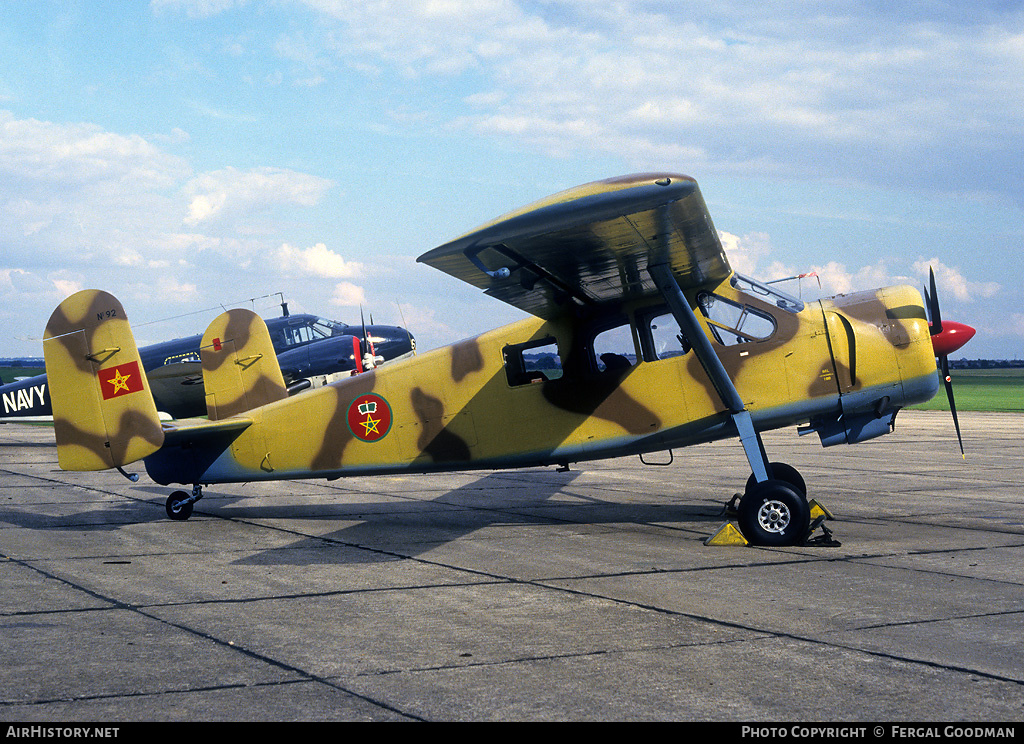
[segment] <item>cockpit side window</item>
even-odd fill
[[[803,301],[764,283],[739,274],[734,274],[731,281],[732,286],[744,293],[758,297],[762,300],[788,312],[797,313],[803,310],[804,306]]]
[[[772,316],[749,305],[741,304],[712,293],[702,292],[697,297],[699,309],[707,320],[709,328],[717,341],[726,346],[766,340],[772,336],[776,329],[776,323]]]
[[[666,307],[662,306],[637,315],[637,328],[644,360],[650,362],[683,355],[689,352],[690,346],[674,317]]]
[[[307,325],[292,326],[288,329],[291,345],[297,345],[310,342],[315,339],[311,327]]]

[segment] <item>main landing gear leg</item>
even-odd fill
[[[168,517],[173,520],[178,521],[185,521],[192,515],[194,503],[202,498],[202,486],[199,484],[194,484],[191,494],[185,491],[175,491],[168,498],[165,504],[165,509]]]
[[[769,463],[760,436],[754,428],[748,411],[744,410],[732,415],[752,471],[738,507],[739,529],[749,542],[756,545],[785,546],[799,544],[806,540],[810,529],[810,508],[806,499],[806,487],[803,479],[794,467],[781,463]]]
[[[724,407],[731,417],[751,468],[755,486],[747,489],[739,504],[739,520],[741,532],[750,543],[765,545],[792,545],[804,541],[808,535],[810,510],[804,495],[774,473],[768,460],[759,434],[753,424],[752,418],[727,371],[719,358],[674,275],[670,260],[671,247],[667,238],[675,231],[666,206],[660,211],[657,237],[659,244],[649,259],[648,272],[668,305],[683,334],[688,340]]]

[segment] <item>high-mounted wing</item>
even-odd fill
[[[417,259],[534,315],[548,319],[574,309],[595,308],[605,304],[659,293],[646,268],[665,255],[681,288],[726,279],[732,272],[695,179],[679,174],[640,174],[595,182],[564,191],[504,216],[422,255]]]

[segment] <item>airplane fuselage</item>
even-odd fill
[[[647,298],[587,320],[531,318],[244,414],[253,421],[213,462],[195,462],[184,449],[167,446],[145,460],[149,475],[159,483],[209,483],[458,469],[486,469],[558,464],[663,450],[736,435],[728,410],[664,304]],[[758,431],[799,424],[820,434],[823,445],[862,441],[891,431],[896,412],[903,406],[932,398],[939,385],[928,325],[920,293],[909,287],[896,287],[806,303],[772,291],[763,285],[735,275],[719,285],[686,292]]]

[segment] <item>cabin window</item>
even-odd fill
[[[521,386],[560,378],[563,372],[556,339],[549,337],[547,338],[515,345],[506,346],[503,350],[504,360],[507,379],[510,386]]]
[[[698,307],[707,320],[710,329],[715,338],[720,344],[728,346],[765,340],[775,333],[775,320],[769,315],[748,305],[740,304],[714,294],[703,292],[698,295]]]
[[[641,338],[641,346],[643,350],[643,357],[645,361],[656,361],[686,354],[690,350],[690,346],[671,312],[664,308],[660,308],[642,317],[638,316],[637,328]]]
[[[630,368],[636,364],[637,359],[632,327],[629,323],[625,323],[603,330],[595,335],[592,345],[597,372],[612,372]]]
[[[284,344],[285,347],[295,346],[307,343],[314,340],[314,336],[308,325],[300,325],[294,324],[286,327],[281,331]]]
[[[323,319],[318,319],[312,323],[312,333],[319,338],[331,338],[335,331],[334,326],[330,322]]]

